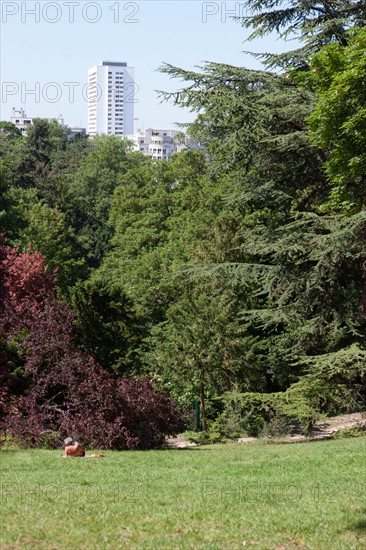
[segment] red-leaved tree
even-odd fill
[[[24,361],[24,371],[29,380],[28,387],[21,395],[12,396],[10,384],[5,383],[0,394],[0,430],[24,444],[46,444],[56,447],[67,434],[79,439],[89,446],[113,449],[152,448],[160,445],[165,436],[176,431],[180,420],[173,402],[163,392],[155,390],[148,379],[136,380],[117,378],[106,371],[90,356],[74,344],[74,318],[68,306],[57,299],[54,289],[55,275],[47,269],[41,253],[22,253],[7,246],[2,242],[0,246],[0,321],[3,327],[5,340],[15,345]],[[8,374],[5,358],[0,354],[0,377],[5,381]]]

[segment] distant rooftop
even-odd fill
[[[100,64],[100,65],[105,66],[112,66],[123,67],[127,67],[127,62],[122,62],[106,61],[102,61]]]

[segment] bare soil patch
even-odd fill
[[[324,421],[320,421],[316,423],[311,435],[312,436],[305,436],[301,434],[297,434],[289,435],[279,439],[276,438],[276,442],[281,443],[292,443],[304,441],[310,441],[327,439],[340,430],[359,427],[366,426],[366,411],[356,413],[341,415],[334,417],[329,417]],[[199,444],[184,439],[182,435],[175,438],[168,438],[166,441],[166,448],[173,449],[198,446]],[[238,442],[245,443],[259,439],[254,437],[245,437],[238,439]]]

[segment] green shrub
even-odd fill
[[[338,384],[330,380],[319,379],[311,375],[305,375],[285,392],[280,392],[268,394],[260,393],[241,393],[237,391],[225,393],[222,398],[224,410],[213,425],[215,431],[223,437],[233,438],[244,435],[253,436],[275,436],[290,433],[295,429],[300,429],[304,435],[310,435],[315,423],[325,412],[333,414],[357,410],[358,406],[350,388],[343,384]]]
[[[352,428],[348,428],[342,429],[333,434],[332,434],[331,438],[334,439],[339,439],[357,437],[364,436],[366,432],[366,425],[359,425]]]
[[[260,437],[277,437],[285,435],[291,432],[294,425],[293,420],[285,416],[277,415],[269,422],[265,422],[259,434]]]

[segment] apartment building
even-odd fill
[[[12,108],[11,122],[21,131],[23,135],[27,135],[27,128],[33,124],[33,118],[44,118],[46,117],[28,117],[26,114],[24,109],[18,109]],[[64,125],[64,120],[61,114],[58,118],[46,118],[46,120],[56,120],[59,124]]]
[[[168,160],[173,153],[177,153],[186,148],[185,141],[185,136],[181,131],[170,129],[158,129],[148,128],[144,130],[138,130],[134,135],[128,136],[134,142],[134,149],[153,159],[163,159]]]
[[[134,82],[134,68],[128,67],[126,62],[103,61],[98,64],[90,68],[88,72],[88,133],[90,137],[103,134],[110,135],[124,136],[128,134],[133,134],[134,128],[134,105],[137,100],[136,95],[137,88]]]

